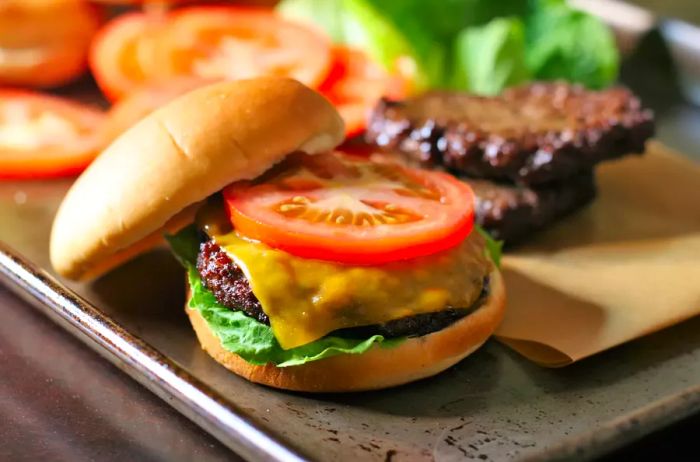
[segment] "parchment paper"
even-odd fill
[[[643,157],[630,157],[603,165],[597,171],[599,195],[590,206],[568,217],[550,229],[540,233],[527,245],[505,255],[502,265],[508,296],[507,316],[496,334],[499,340],[533,361],[547,367],[564,366],[614,346],[700,314],[700,166],[653,141]]]

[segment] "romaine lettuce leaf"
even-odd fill
[[[608,28],[594,16],[573,9],[562,0],[437,0],[429,2],[422,0],[282,0],[277,9],[287,17],[312,23],[326,31],[334,42],[359,47],[392,72],[399,57],[409,57],[416,65],[415,89],[419,91],[430,88],[450,87],[482,94],[496,94],[509,85],[532,79],[563,79],[584,84],[593,88],[605,87],[614,80],[618,71],[619,59],[613,36]]]
[[[484,237],[486,244],[486,251],[498,269],[500,265],[502,253],[503,241],[499,241],[492,238],[490,234],[481,227],[477,225],[475,225],[476,230]]]
[[[290,19],[314,24],[326,32],[334,43],[350,45],[362,49],[390,72],[394,72],[399,58],[409,58],[414,62],[416,69],[415,83],[416,89],[423,89],[441,78],[443,52],[433,47],[432,41],[418,30],[409,38],[398,28],[390,18],[380,13],[369,0],[284,0],[276,8],[284,16]]]
[[[528,9],[528,3],[522,0],[435,0],[428,2],[424,0],[370,0],[377,10],[389,17],[411,40],[414,34],[419,33],[429,36],[446,45],[450,45],[456,35],[466,27],[482,25],[497,17],[525,15]]]
[[[607,26],[594,16],[573,9],[562,2],[540,0],[526,20],[527,64],[536,79],[565,79],[569,81],[581,83],[592,88],[602,88],[613,82],[617,76],[619,64],[619,56],[613,35]]]
[[[239,311],[233,311],[219,304],[213,294],[204,287],[195,266],[199,240],[194,226],[189,226],[176,234],[166,236],[174,254],[186,269],[191,291],[190,307],[199,311],[211,330],[220,340],[223,348],[238,355],[251,364],[260,365],[272,363],[279,367],[295,366],[341,354],[362,354],[377,344],[383,347],[392,347],[402,342],[405,338],[387,339],[378,334],[365,339],[350,339],[327,336],[308,344],[288,350],[281,349],[269,325],[263,324]]]
[[[453,48],[454,54],[451,86],[456,89],[465,90],[482,95],[497,95],[506,87],[521,83],[529,79],[530,75],[525,61],[525,35],[522,21],[518,18],[496,18],[484,25],[466,28],[457,37]]]

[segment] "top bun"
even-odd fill
[[[59,274],[74,279],[94,277],[155,244],[164,228],[172,231],[191,222],[193,206],[233,182],[259,176],[290,153],[297,151],[313,154],[333,149],[344,137],[343,122],[333,106],[322,96],[294,80],[278,78],[260,78],[210,85],[184,95],[149,115],[116,139],[85,171],[72,186],[58,210],[51,233],[50,254],[52,265]]]

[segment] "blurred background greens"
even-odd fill
[[[617,78],[620,60],[613,33],[601,20],[590,14],[575,9],[562,0],[444,0],[438,1],[412,0],[285,0],[277,7],[285,16],[313,23],[327,32],[334,42],[360,47],[390,71],[406,72],[406,57],[408,57],[418,90],[429,88],[451,88],[486,95],[498,94],[505,87],[531,80],[566,79],[593,88],[605,87]]]

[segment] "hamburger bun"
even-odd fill
[[[50,256],[53,267],[60,275],[74,279],[85,279],[96,276],[158,243],[163,230],[174,231],[192,221],[195,205],[235,181],[256,178],[291,152],[300,151],[312,154],[330,150],[343,141],[344,129],[342,120],[333,106],[322,96],[294,80],[281,78],[258,78],[210,85],[187,93],[149,115],[124,133],[105,149],[72,186],[56,214],[51,234]]]
[[[308,363],[303,365],[280,368],[272,364],[260,366],[251,364],[235,354],[224,349],[219,339],[210,329],[198,310],[186,306],[186,310],[202,348],[215,360],[231,371],[253,382],[288,390],[314,392],[346,392],[379,389],[403,384],[435,375],[455,364],[476,350],[491,336],[503,318],[506,299],[501,273],[495,267],[490,275],[490,291],[486,299],[478,309],[445,328],[424,336],[409,338],[395,347],[386,348],[376,345],[368,351],[360,355],[343,354]]]

